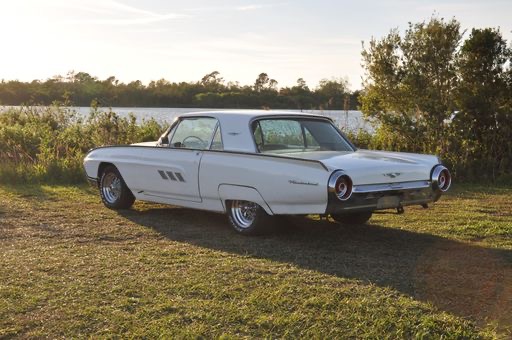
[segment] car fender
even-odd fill
[[[220,184],[218,188],[219,198],[220,196],[225,211],[227,211],[226,201],[231,200],[244,200],[256,203],[262,207],[268,215],[273,215],[272,211],[266,202],[261,195],[255,188],[251,187],[238,185],[228,184]]]

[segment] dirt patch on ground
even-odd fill
[[[449,242],[439,242],[423,253],[416,266],[415,279],[415,297],[430,302],[444,310],[452,312],[465,317],[477,320],[481,323],[492,321],[503,327],[512,325],[512,267],[500,251],[478,247],[467,246],[461,243]]]

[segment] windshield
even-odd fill
[[[317,119],[291,118],[272,118],[270,119],[263,119],[253,122],[252,127],[254,138],[259,152],[264,153],[285,153],[315,151],[355,151],[352,147],[343,137],[329,121]]]

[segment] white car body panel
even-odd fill
[[[354,185],[387,183],[404,182],[422,180],[429,180],[431,168],[440,162],[436,156],[394,152],[375,151],[361,150],[361,149],[354,152],[337,152],[329,151],[286,154],[292,156],[301,158],[321,161],[326,167],[333,170],[340,169],[349,173],[353,181]]]
[[[270,208],[272,214],[295,214],[322,213],[326,210],[327,198],[327,191],[325,185],[329,177],[329,172],[319,163],[292,159],[278,158],[266,156],[216,152],[205,152],[202,159],[200,175],[201,195],[207,199],[219,196],[217,192],[218,186],[226,184],[238,186],[243,186],[256,189]],[[303,185],[290,183],[290,181],[303,182],[310,182],[317,185]]]
[[[325,186],[330,174],[320,163],[302,160],[253,155],[222,152],[189,150],[175,150],[168,148],[127,146],[96,149],[89,153],[85,160],[85,168],[89,177],[96,178],[100,163],[108,161],[116,166],[122,175],[127,185],[137,199],[177,205],[214,211],[225,212],[226,195],[222,195],[233,191],[221,191],[221,186],[226,185],[253,188],[262,197],[269,214],[295,214],[324,213],[327,202],[327,192]],[[299,185],[290,183],[290,180],[313,182],[317,185]],[[185,181],[172,180],[167,172],[174,173],[176,180],[179,172]],[[176,161],[186,162],[189,168],[177,165]],[[242,199],[239,194],[228,199]],[[159,171],[163,171],[167,178],[163,178]],[[245,200],[255,198],[252,193]],[[267,180],[261,181],[262,176]]]
[[[258,154],[250,125],[253,120],[268,117],[296,117],[328,120],[321,116],[271,111],[244,111],[234,112],[202,112],[183,115],[179,118],[212,117],[218,119],[224,151],[186,149],[163,146],[158,142],[146,142],[123,146],[103,147],[93,150],[85,157],[84,164],[87,175],[92,181],[99,181],[101,164],[112,164],[117,168],[136,199],[220,212],[226,212],[226,200],[245,200],[257,203],[269,214],[328,214],[329,205],[328,182],[334,171],[341,170],[353,180],[354,192],[370,192],[373,187],[379,190],[416,189],[430,189],[432,169],[440,163],[436,156],[405,153],[361,150],[344,152],[332,151],[298,152],[275,155]],[[425,191],[424,197],[409,200],[419,204],[429,201],[435,201],[438,197]]]
[[[227,208],[223,202],[225,202],[228,200],[245,200],[256,203],[264,209],[267,214],[271,215],[274,214],[259,192],[255,189],[251,187],[237,185],[225,184],[221,184],[218,188],[218,197],[214,198],[212,196],[212,200],[221,198],[219,199],[223,205],[225,211]]]

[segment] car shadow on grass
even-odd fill
[[[124,217],[138,224],[151,228],[171,240],[216,250],[282,262],[344,278],[353,279],[395,289],[418,300],[428,302],[442,310],[473,320],[482,325],[493,322],[501,329],[512,327],[512,251],[486,248],[431,235],[391,228],[373,224],[354,226],[341,226],[329,221],[317,221],[306,218],[294,218],[279,219],[274,233],[258,237],[249,237],[236,234],[229,226],[224,215],[174,207],[154,207],[144,210],[129,210],[121,213]]]

